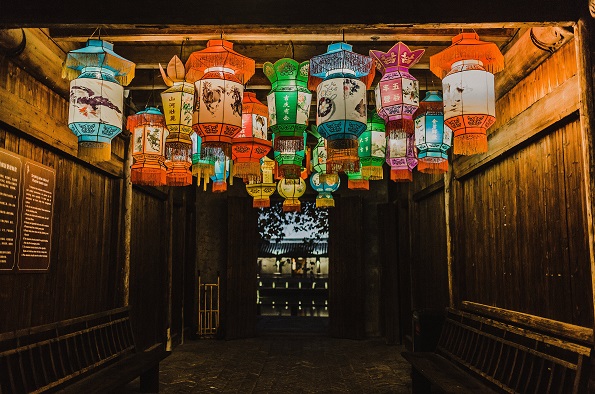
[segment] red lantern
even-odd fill
[[[249,92],[245,92],[243,102],[242,125],[242,130],[232,141],[232,155],[234,163],[233,170],[233,176],[239,177],[243,178],[245,182],[252,182],[258,180],[261,176],[261,170],[260,159],[266,155],[270,150],[272,146],[271,141],[267,140],[268,116],[268,107],[261,103],[256,97],[255,93]]]

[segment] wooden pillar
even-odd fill
[[[448,286],[449,298],[449,305],[451,308],[455,307],[454,296],[453,264],[454,256],[454,245],[453,234],[456,233],[454,226],[454,218],[456,213],[454,209],[455,203],[453,190],[454,174],[452,165],[450,165],[448,170],[444,175],[444,187],[445,209],[446,239],[447,263]]]
[[[584,183],[586,213],[590,263],[591,269],[593,304],[595,307],[595,230],[593,220],[593,207],[595,188],[595,169],[593,166],[595,159],[594,132],[593,127],[595,124],[595,108],[593,102],[593,84],[591,54],[591,50],[592,19],[588,16],[580,19],[575,27],[576,53],[579,73],[580,99],[580,116],[582,145],[582,154],[584,173],[583,179]]]
[[[129,305],[130,291],[130,275],[131,253],[132,212],[132,195],[131,166],[133,161],[132,152],[132,145],[133,141],[131,133],[125,132],[129,135],[125,139],[125,159],[123,167],[123,183],[124,187],[123,206],[123,256],[122,280],[123,298],[122,303],[124,307]]]
[[[168,242],[167,250],[167,264],[166,309],[167,307],[166,316],[166,351],[172,351],[172,336],[171,332],[172,328],[172,306],[173,301],[172,297],[173,273],[173,263],[174,227],[173,219],[174,213],[174,188],[170,187],[168,192],[168,196],[166,214]]]

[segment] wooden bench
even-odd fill
[[[140,376],[141,392],[159,392],[159,362],[169,354],[158,344],[145,351],[137,351],[129,317],[129,308],[125,307],[68,320],[22,330],[0,334],[0,394],[15,393],[35,393],[48,391],[70,393],[105,393],[116,389]]]
[[[518,393],[586,393],[593,334],[592,330],[539,317],[469,302],[463,302],[462,310],[448,309],[437,347],[434,352],[402,352],[403,357],[412,365],[412,392],[417,393],[430,393],[435,387],[446,393],[489,393],[493,392]]]

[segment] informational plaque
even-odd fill
[[[55,185],[55,170],[51,168],[0,148],[0,270],[11,270],[16,267],[20,271],[47,271],[50,264],[52,225]]]

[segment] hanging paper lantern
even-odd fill
[[[111,140],[122,131],[123,101],[123,85],[128,85],[134,77],[135,64],[113,52],[113,44],[102,40],[89,39],[84,48],[70,51],[67,55],[63,68],[63,77],[71,79],[68,126],[78,138],[79,146],[78,156],[93,162],[107,161],[111,160]]]
[[[306,148],[304,144],[305,138],[305,133],[302,133],[302,136],[299,141],[300,141],[302,145],[300,150],[295,151],[293,146],[286,144],[281,144],[281,150],[274,150],[274,158],[277,164],[277,171],[279,178],[294,179],[300,178],[303,169],[302,168],[303,161],[306,155]],[[273,133],[273,145],[277,142],[278,137]]]
[[[214,175],[210,177],[213,182],[212,188],[212,192],[215,193],[223,192],[227,191],[227,178],[229,177],[230,167],[231,160],[224,158],[217,158],[214,163]]]
[[[386,147],[385,124],[384,120],[373,109],[367,112],[367,125],[366,129],[359,139],[359,155],[361,166],[361,174],[364,179],[375,180],[383,180],[383,166],[386,156]]]
[[[389,139],[387,141],[387,151],[386,162],[391,166],[391,180],[398,182],[403,182],[412,181],[412,170],[417,164],[417,154],[415,146],[414,134],[403,134],[401,138]]]
[[[215,157],[209,157],[205,159],[202,159],[200,154],[202,141],[200,137],[196,133],[192,133],[191,137],[192,143],[192,175],[197,177],[197,186],[200,186],[201,182],[201,179],[204,180],[204,189],[206,192],[207,185],[211,176],[214,175],[214,171]]]
[[[409,72],[409,68],[416,64],[424,54],[425,50],[421,49],[413,51],[404,43],[398,42],[387,53],[370,49],[370,55],[375,61],[376,68],[382,73],[382,77],[375,90],[375,95],[378,114],[386,121],[386,137],[391,138],[401,137],[401,133],[414,134],[414,127],[413,116],[419,105],[419,83]]]
[[[234,51],[232,42],[222,40],[209,40],[205,49],[191,53],[186,63],[187,80],[194,81],[196,94],[195,98],[193,120],[193,128],[202,139],[201,153],[202,157],[213,155],[212,149],[223,153],[229,160],[232,155],[231,149],[232,139],[242,130],[242,104],[244,88],[243,84],[251,78],[255,71],[255,61]]]
[[[420,107],[416,113],[415,124],[415,141],[418,152],[418,163],[417,170],[423,173],[445,173],[448,169],[448,151],[452,142],[452,131],[446,126],[444,126],[444,120],[442,98],[442,94],[437,91],[428,91],[425,98],[421,101]]]
[[[316,208],[327,208],[335,206],[335,202],[332,196],[332,192],[334,192],[339,189],[340,184],[340,180],[338,176],[336,180],[324,179],[322,178],[320,173],[313,172],[310,178],[310,183],[312,187],[318,194],[316,198]]]
[[[366,89],[371,85],[374,75],[372,71],[372,58],[352,52],[352,46],[345,43],[334,43],[329,45],[327,53],[313,57],[310,61],[310,67],[309,88],[317,90],[317,115],[316,120],[319,134],[328,140],[327,149],[327,173],[350,172],[359,171],[358,138],[366,130]]]
[[[339,175],[336,173],[327,173],[327,141],[319,134],[316,126],[312,126],[310,133],[317,139],[317,143],[314,147],[312,151],[312,159],[311,161],[312,171],[320,174],[321,180],[323,182],[327,182],[334,184],[339,182]]]
[[[303,196],[306,190],[306,184],[302,178],[292,179],[287,179],[283,178],[278,182],[277,186],[277,190],[280,196],[284,198],[283,207],[283,212],[290,212],[294,211],[297,212],[301,211],[301,202],[299,201],[299,197]]]
[[[357,172],[351,172],[347,173],[348,181],[348,189],[355,190],[369,190],[369,180],[364,178],[361,171]]]
[[[133,184],[152,186],[163,186],[166,182],[166,172],[164,150],[164,144],[166,129],[165,119],[162,113],[157,108],[149,107],[144,110],[137,113],[127,118],[127,130],[131,131],[133,142],[132,147],[133,151],[132,154],[134,162],[131,167],[131,180]]]
[[[283,58],[274,63],[264,62],[263,71],[272,84],[272,88],[267,97],[267,102],[271,131],[276,134],[279,139],[277,144],[281,143],[282,139],[293,140],[295,145],[295,150],[301,150],[303,143],[303,133],[307,127],[312,94],[307,86],[309,62],[307,61],[300,63],[290,58]],[[279,147],[275,145],[274,149],[278,151]]]
[[[275,191],[277,187],[276,183],[273,180],[273,173],[275,165],[275,161],[265,156],[261,160],[262,182],[254,183],[250,183],[246,185],[246,189],[249,195],[253,197],[253,208],[263,208],[270,207],[270,197]]]
[[[256,181],[261,175],[261,168],[260,159],[266,155],[270,150],[272,145],[271,141],[267,140],[268,118],[268,108],[257,99],[255,93],[249,92],[245,92],[243,101],[242,130],[232,141],[232,155],[234,163],[234,176],[243,178],[245,182]]]
[[[477,33],[462,33],[452,38],[452,46],[430,57],[430,70],[442,79],[444,102],[444,122],[454,133],[453,154],[468,155],[487,152],[487,130],[495,121],[495,106],[494,73],[501,71],[504,67],[504,58],[496,44],[480,41]]]
[[[166,181],[167,186],[186,186],[192,184],[192,174],[190,170],[192,163],[192,143],[191,136],[193,132],[192,127],[192,111],[194,100],[194,86],[190,83],[185,82],[185,72],[182,61],[175,55],[167,65],[167,74],[159,64],[160,70],[165,83],[170,87],[161,93],[162,102],[166,122],[169,133],[165,142],[165,151],[167,172]]]

